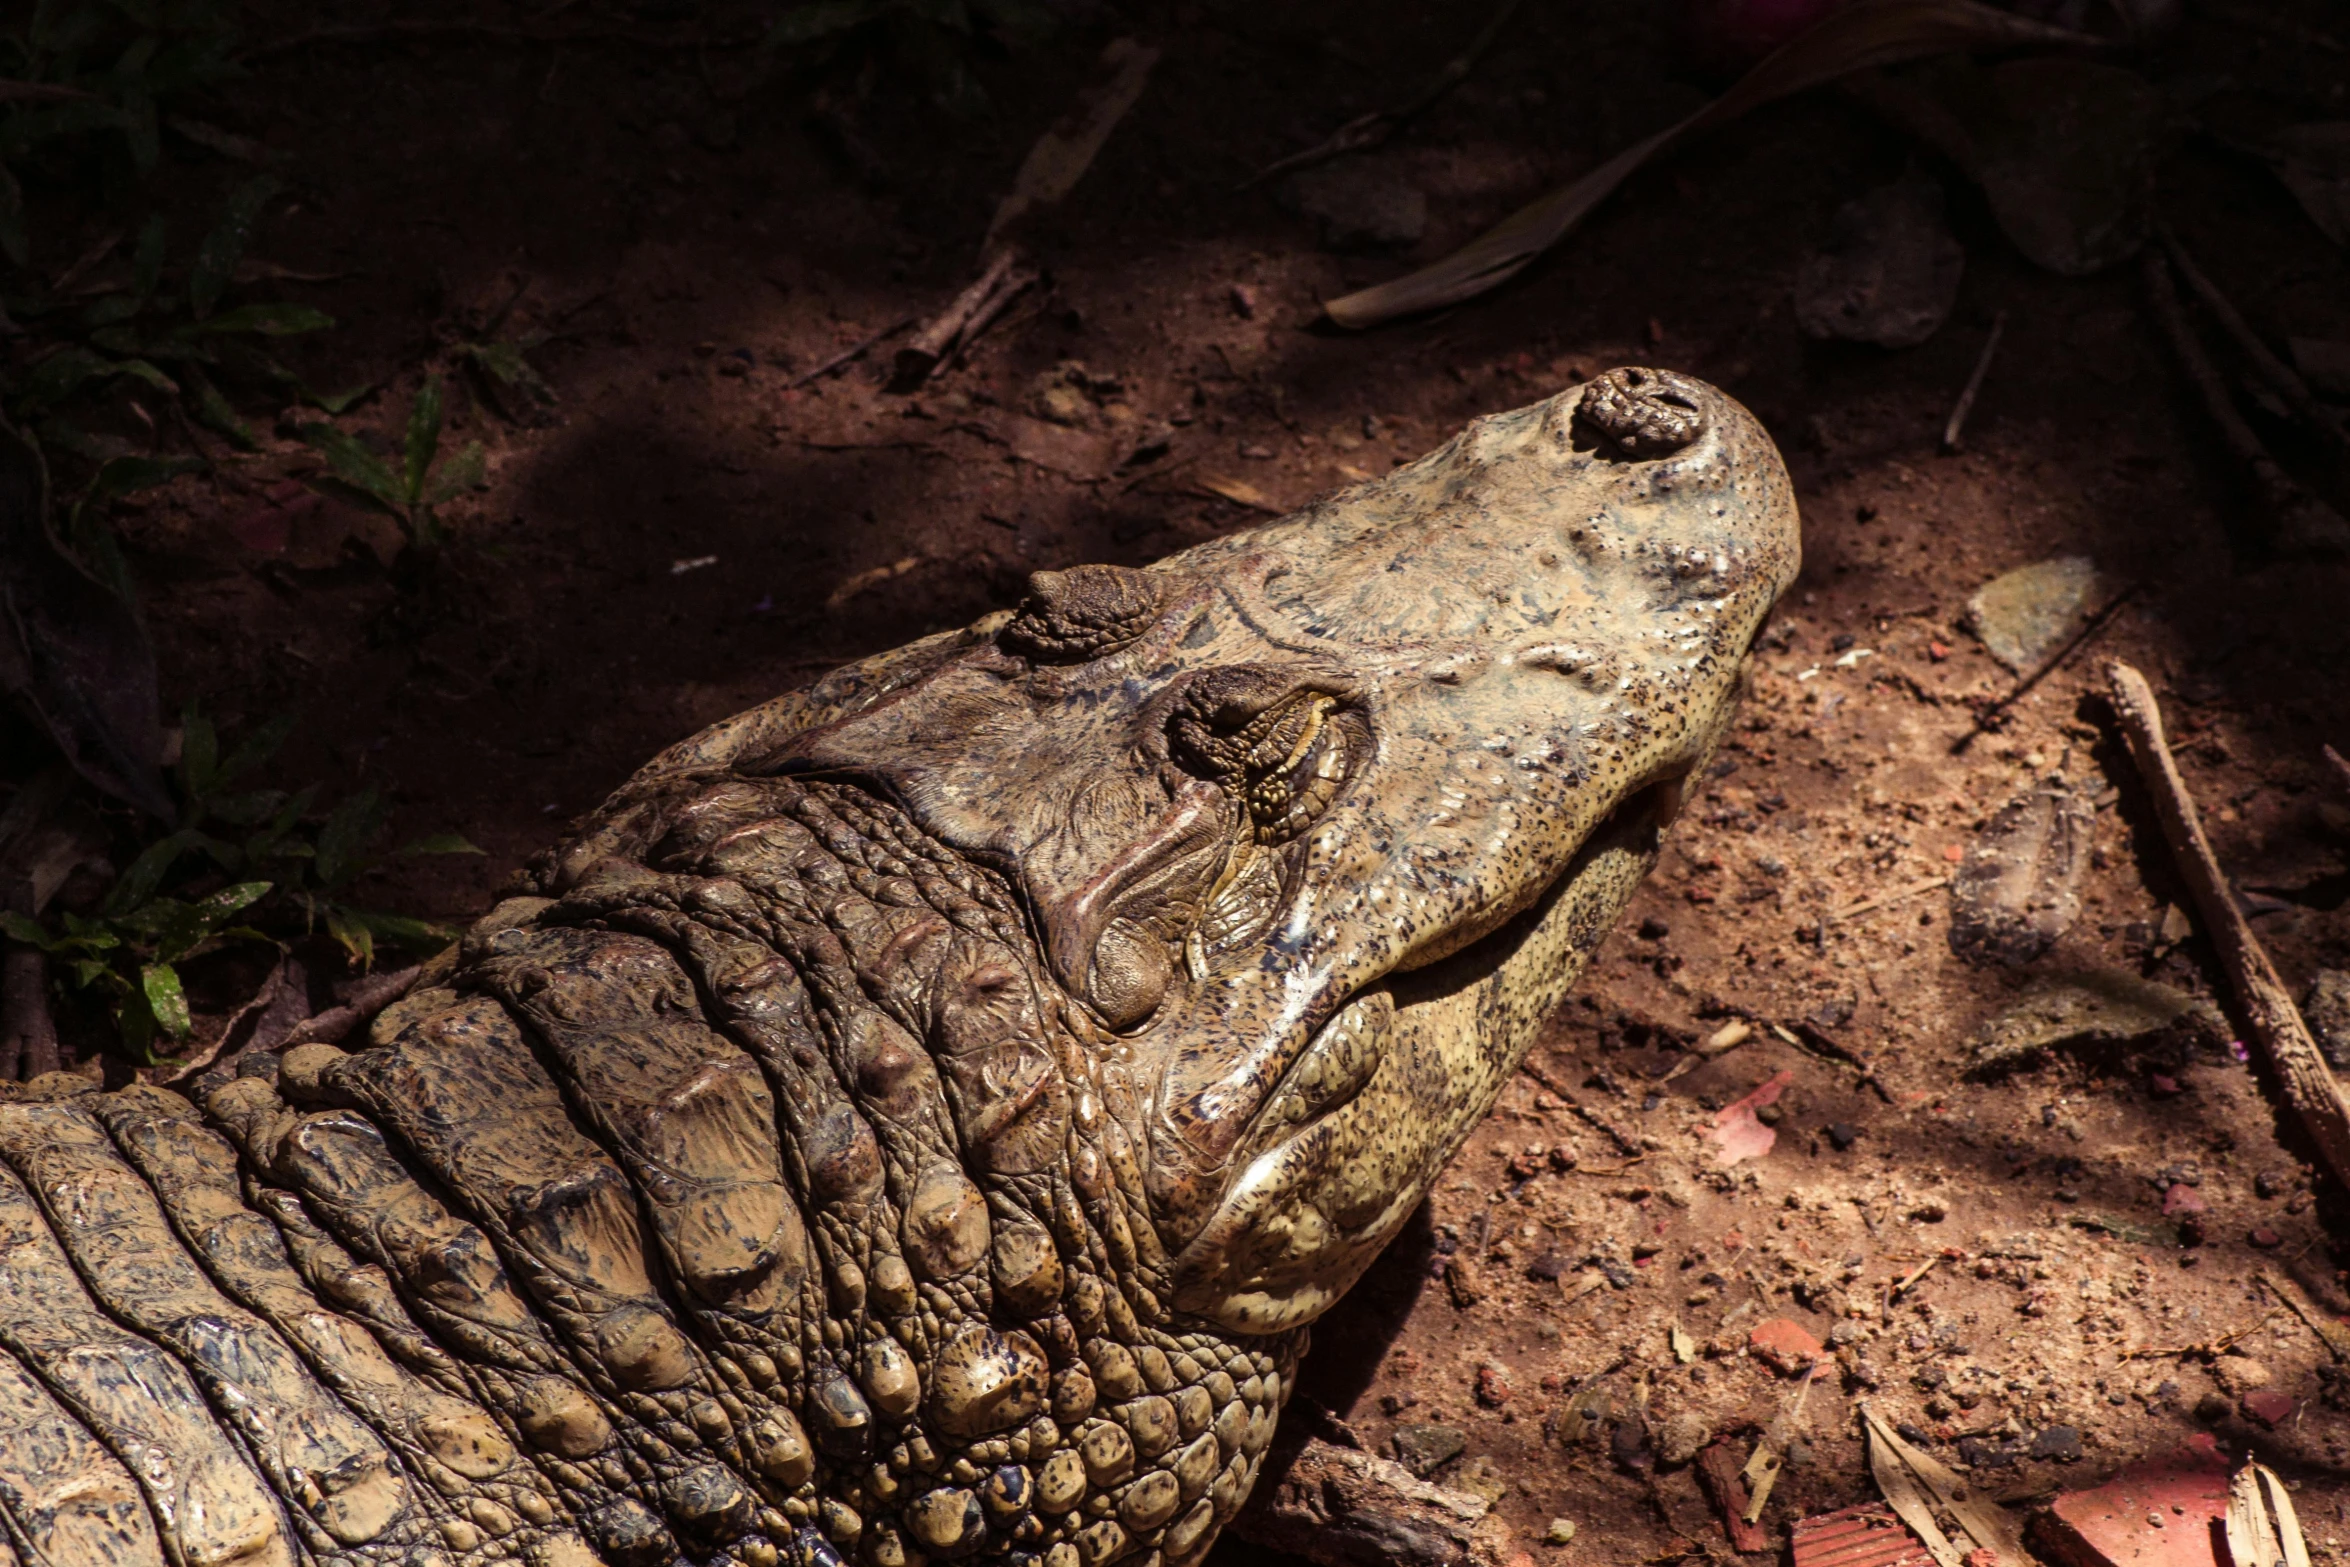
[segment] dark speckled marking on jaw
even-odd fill
[[[1250,1492],[1312,1320],[1353,1283],[1488,1105],[1637,882],[1725,723],[1748,640],[1796,565],[1795,511],[1778,458],[1750,416],[1716,391],[1666,371],[1621,370],[1535,406],[1477,421],[1421,463],[1151,567],[1041,572],[1021,610],[860,663],[671,748],[634,778],[359,1039],[214,1070],[190,1100],[149,1088],[0,1110],[0,1521],[53,1562],[410,1567],[1015,1563],[1028,1567],[1193,1567]]]

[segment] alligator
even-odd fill
[[[1619,368],[1529,407],[1475,421],[1437,452],[1280,519],[1156,562],[1037,572],[1020,607],[851,666],[674,745],[628,780],[356,1037],[240,1056],[180,1089],[48,1077],[0,1105],[0,1562],[79,1567],[580,1567],[1198,1563],[1253,1487],[1314,1321],[1363,1274],[1494,1099],[1629,897],[1726,728],[1753,635],[1798,566],[1796,511],[1784,467],[1757,421],[1721,392],[1673,372]]]

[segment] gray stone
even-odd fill
[[[1425,1479],[1460,1455],[1466,1447],[1466,1434],[1458,1428],[1437,1424],[1415,1423],[1398,1427],[1391,1438],[1397,1460],[1417,1478]]]
[[[1941,185],[1930,175],[1914,167],[1900,179],[1849,202],[1835,213],[1826,246],[1803,260],[1796,282],[1795,313],[1802,332],[1815,339],[1865,342],[1891,348],[1915,346],[1928,340],[1946,319],[1957,298],[1965,266],[1965,252],[1949,231]]]
[[[2093,606],[2099,579],[2093,562],[2085,556],[2066,556],[2042,561],[2005,573],[1982,586],[1967,602],[1966,625],[1996,659],[2019,674],[2033,667],[2077,630]]]
[[[2026,1060],[2051,1047],[2076,1041],[2106,1043],[2139,1039],[2166,1031],[2198,1009],[2196,999],[2182,991],[2117,970],[2097,970],[2050,976],[2033,982],[2010,1004],[1977,1026],[1969,1040],[1971,1071],[1994,1071]]]
[[[2306,1023],[2329,1064],[2338,1069],[2350,1069],[2350,972],[2333,969],[2320,969],[2304,997],[2302,1008]]]
[[[1425,234],[1427,219],[1426,194],[1402,178],[1392,166],[1347,158],[1300,172],[1284,183],[1279,194],[1284,205],[1315,222],[1323,248],[1338,252],[1407,250]]]
[[[1951,917],[1948,938],[1953,951],[1971,963],[2017,966],[2038,958],[2078,920],[2081,911],[2080,888],[2092,836],[2094,811],[2089,801],[2053,780],[2005,805],[1969,846],[1950,885]]]

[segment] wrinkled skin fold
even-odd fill
[[[1273,524],[1137,569],[1040,572],[1020,610],[859,664],[673,747],[627,784],[346,1049],[314,1044],[209,1073],[192,1091],[80,1092],[53,1077],[0,1115],[0,1564],[651,1567],[665,1563],[1196,1563],[1251,1490],[1311,1324],[1376,1257],[1494,1097],[1629,895],[1726,724],[1748,643],[1798,563],[1794,501],[1768,438],[1720,392],[1664,372],[1629,370],[1470,427],[1437,454]]]

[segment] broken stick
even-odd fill
[[[2159,249],[2149,247],[2143,264],[2148,305],[2157,325],[2204,402],[2208,414],[2226,446],[2247,473],[2280,548],[2297,553],[2332,556],[2350,553],[2350,523],[2280,466],[2235,405],[2222,376],[2196,336],[2177,293],[2169,263]]]
[[[2007,312],[2003,309],[1995,314],[1989,334],[1976,363],[1948,418],[1941,437],[1941,450],[1946,456],[1960,451],[1965,426],[2003,336],[2007,321]]]
[[[2162,830],[2227,975],[2253,1039],[2276,1073],[2287,1104],[2336,1179],[2350,1188],[2350,1108],[2286,988],[2237,903],[2200,824],[2199,815],[2165,739],[2158,704],[2142,673],[2118,660],[2108,667],[2111,697],[2136,766],[2152,797]]]

